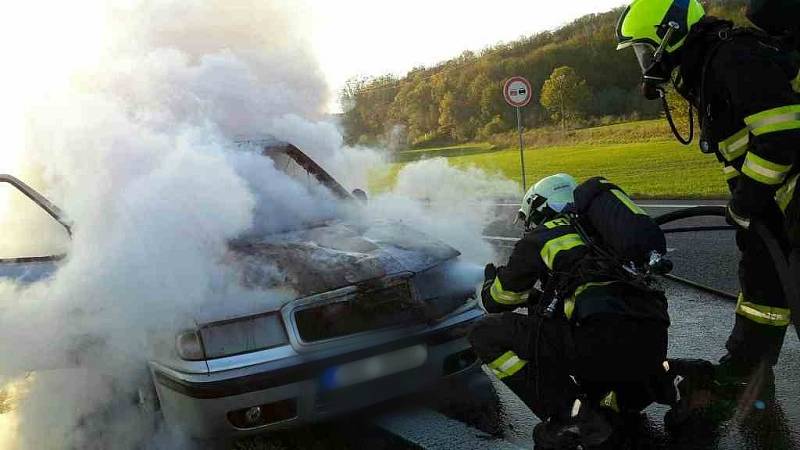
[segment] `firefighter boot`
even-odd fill
[[[670,390],[668,398],[672,407],[666,414],[664,418],[666,429],[674,433],[683,432],[689,423],[696,426],[706,423],[708,419],[707,414],[713,400],[714,374],[714,367],[711,362],[699,359],[671,359],[666,362],[667,375],[664,380],[668,385],[666,389]]]
[[[614,432],[614,428],[606,417],[598,410],[576,399],[573,403],[572,407],[568,414],[554,416],[543,422],[536,425],[533,431],[533,438],[536,449],[558,449],[597,448],[608,444]]]
[[[745,394],[758,400],[769,401],[774,397],[774,375],[772,368],[776,363],[783,343],[786,330],[786,326],[773,326],[756,323],[737,314],[734,328],[726,345],[728,353],[722,357],[715,369],[715,379],[717,386],[717,395],[731,399],[736,399]]]
[[[720,364],[716,367],[715,380],[716,378],[715,396],[718,402],[729,404],[731,409],[735,409],[735,413],[741,417],[748,416],[752,411],[765,410],[775,402],[775,378],[772,366],[764,361],[753,367],[749,365],[744,366],[740,365],[728,355],[721,359]]]

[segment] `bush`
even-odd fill
[[[430,132],[422,135],[413,140],[411,144],[411,148],[417,149],[422,148],[442,146],[448,145],[453,143],[451,138],[449,136],[443,135],[437,132]]]
[[[492,118],[492,120],[479,130],[478,135],[479,139],[484,140],[488,137],[503,132],[507,127],[501,116],[497,115]]]

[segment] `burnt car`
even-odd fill
[[[287,428],[340,416],[397,397],[445,385],[465,386],[485,383],[485,376],[466,338],[470,325],[484,314],[475,297],[475,286],[454,284],[449,273],[459,264],[459,251],[401,223],[379,220],[350,222],[346,218],[336,217],[270,233],[249,233],[230,242],[225,264],[236,272],[249,295],[257,296],[278,290],[288,293],[280,302],[264,302],[272,306],[242,314],[229,311],[197,311],[196,328],[180,331],[176,337],[174,356],[149,362],[158,407],[168,422],[196,439],[234,437]],[[300,149],[288,143],[248,142],[249,147],[258,146],[260,154],[273,160],[275,167],[356,208],[366,199],[362,192],[354,196]],[[0,259],[0,271],[10,277],[26,276],[31,282],[53,272],[61,256]],[[60,210],[28,186],[12,177],[2,175],[0,182],[11,183],[69,231],[69,225]]]

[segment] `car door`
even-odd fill
[[[0,283],[9,281],[26,284],[35,282],[46,278],[55,272],[58,262],[65,257],[71,234],[70,224],[61,210],[42,195],[25,183],[10,175],[0,175]]]

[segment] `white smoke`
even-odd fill
[[[484,229],[493,219],[494,204],[498,198],[506,198],[518,195],[518,185],[498,174],[489,174],[476,167],[461,169],[452,166],[442,157],[411,163],[401,169],[397,176],[397,181],[391,192],[379,196],[371,203],[370,212],[377,216],[402,220],[459,249],[467,260],[478,264],[492,261],[493,251],[491,245],[481,238]]]
[[[366,188],[369,169],[384,161],[379,151],[344,148],[341,133],[322,116],[327,90],[316,64],[310,56],[302,1],[284,2],[215,0],[200,3],[176,1],[135,1],[97,7],[108,31],[101,54],[64,81],[34,86],[25,106],[25,131],[12,168],[35,172],[34,185],[66,210],[75,225],[67,256],[53,277],[25,286],[0,282],[0,386],[10,381],[18,394],[0,393],[0,449],[176,447],[179,443],[160,436],[159,424],[133,406],[138,387],[149,382],[145,361],[172,352],[175,332],[192,325],[194,310],[225,307],[240,287],[223,262],[228,240],[249,231],[272,232],[340,214],[339,206],[320,191],[296,181],[275,168],[273,163],[240,147],[235,141],[254,136],[270,136],[293,143],[307,152],[349,188]],[[480,262],[491,259],[491,249],[479,239],[492,195],[515,192],[513,185],[490,178],[476,169],[459,171],[440,159],[411,165],[401,171],[395,191],[370,199],[367,216],[403,220],[461,249],[469,261]],[[14,403],[15,414],[3,414],[6,403]],[[70,368],[54,376],[48,369]],[[36,27],[20,32],[41,33]]]

